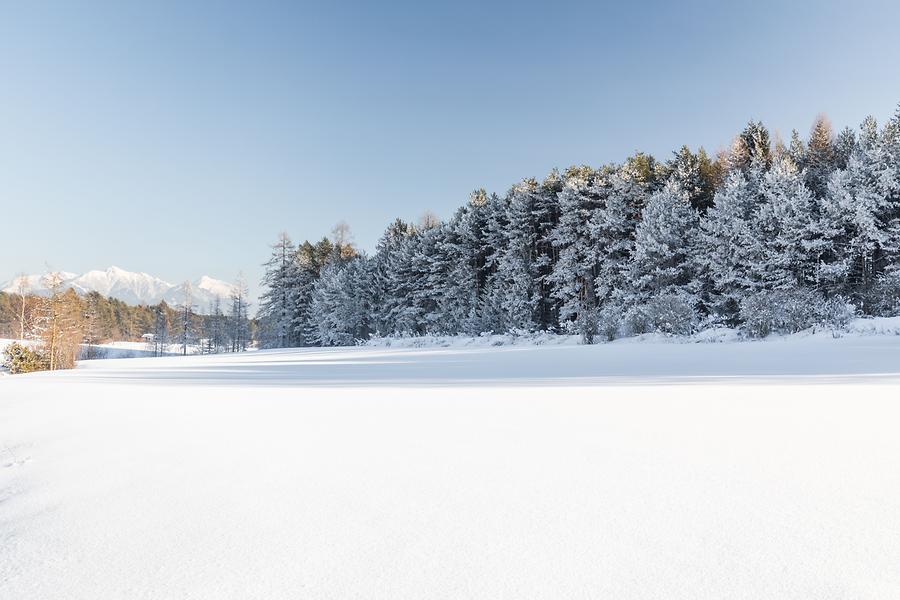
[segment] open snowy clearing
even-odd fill
[[[750,343],[410,349],[380,348],[317,349],[213,356],[91,361],[74,371],[0,378],[0,598],[616,598],[900,598],[900,408],[900,336],[832,339],[813,337]]]

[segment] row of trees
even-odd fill
[[[184,286],[187,291],[181,304],[171,306],[163,301],[156,305],[133,306],[93,291],[81,297],[71,289],[64,289],[62,278],[55,272],[44,276],[43,286],[47,291],[42,295],[31,294],[25,277],[17,279],[16,293],[0,293],[0,337],[13,338],[26,343],[13,346],[8,353],[7,362],[18,365],[17,370],[70,369],[78,358],[97,358],[103,354],[96,346],[109,341],[145,341],[152,352],[158,356],[172,353],[174,345],[183,355],[195,350],[204,353],[245,351],[251,343],[255,327],[254,321],[250,318],[247,288],[241,276],[236,283],[233,294],[227,299],[216,298],[207,312],[199,313],[193,302],[189,285]]]
[[[348,250],[338,239],[294,247],[282,233],[266,271],[259,315],[264,346],[349,344],[372,335],[419,335],[541,330],[577,332],[590,342],[599,331],[608,338],[655,330],[680,334],[708,324],[748,325],[765,312],[772,322],[747,328],[754,332],[800,329],[822,319],[841,322],[857,311],[867,314],[894,314],[898,308],[900,233],[900,110],[882,129],[868,117],[856,133],[848,129],[835,136],[826,118],[818,117],[806,143],[794,132],[789,145],[772,141],[763,124],[751,122],[727,150],[714,159],[684,147],[664,164],[643,153],[598,169],[583,166],[552,173],[543,181],[523,180],[502,197],[477,190],[447,223],[429,217],[416,226],[399,220],[390,225],[371,258]]]
[[[62,277],[57,273],[48,273],[43,280],[48,292],[46,296],[35,297],[22,294],[2,304],[7,305],[16,304],[16,323],[20,340],[28,339],[37,343],[37,347],[14,344],[5,350],[7,364],[14,373],[38,370],[72,369],[78,357],[82,341],[84,317],[82,311],[81,300],[73,290],[62,290]]]
[[[740,326],[757,335],[801,329],[821,321],[839,324],[856,314],[897,314],[900,302],[900,110],[881,129],[870,116],[856,132],[846,129],[835,135],[826,117],[817,118],[806,141],[794,132],[788,144],[774,141],[762,123],[751,122],[717,158],[684,147],[665,163],[639,152],[622,163],[595,168],[580,166],[552,173],[542,181],[527,178],[500,196],[479,190],[445,223],[430,217],[415,225],[399,220],[389,226],[372,257],[357,253],[345,240],[346,228],[331,239],[294,247],[286,233],[280,236],[266,270],[259,314],[261,343],[268,347],[351,344],[373,335],[465,334],[541,330],[579,333],[590,343],[598,333],[608,338],[651,331],[682,333],[713,324]]]
[[[173,307],[164,302],[147,308],[152,314],[152,325],[143,337],[148,339],[148,345],[156,356],[171,354],[173,344],[183,356],[194,351],[204,354],[227,352],[241,352],[247,350],[252,341],[255,324],[248,314],[247,289],[241,277],[235,284],[235,292],[224,301],[216,296],[206,313],[196,313],[190,294],[190,286],[186,286],[187,293],[182,303]]]

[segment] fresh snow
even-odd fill
[[[116,267],[111,267],[104,271],[96,270],[88,272],[66,283],[80,293],[92,291],[98,292],[103,296],[116,298],[130,304],[151,303],[156,299],[162,298],[167,291],[174,287],[172,284],[145,273],[132,273]]]
[[[49,292],[44,284],[44,274],[24,275],[27,283],[27,292],[43,295]],[[19,293],[19,281],[22,276],[18,276],[10,280],[0,284],[0,291],[7,293]],[[80,276],[75,273],[62,271],[57,273],[64,282],[72,281]]]
[[[211,598],[427,598],[806,599],[900,597],[900,442],[897,432],[900,336],[808,336],[749,343],[701,344],[655,343],[407,349],[366,347],[84,362],[74,371],[3,377],[0,382],[0,598]]]
[[[155,351],[152,344],[145,342],[114,341],[94,345],[94,352],[98,359],[154,357]],[[9,344],[13,342],[35,347],[40,347],[40,342],[32,340],[24,341],[0,338],[0,375],[5,371],[2,362],[2,353]],[[176,342],[165,345],[163,352],[169,355],[182,355],[182,346]],[[201,352],[197,345],[189,345],[186,352],[192,355]],[[82,351],[88,346],[82,344]]]
[[[81,295],[95,291],[106,297],[111,297],[133,305],[144,304],[156,304],[163,300],[172,305],[182,304],[185,300],[186,284],[176,285],[143,272],[130,272],[118,267],[113,266],[105,270],[93,270],[80,275],[66,272],[61,273],[64,289],[72,288]],[[226,301],[233,289],[232,284],[206,276],[203,276],[191,283],[192,302],[197,312],[206,313],[217,296]],[[30,292],[38,294],[46,294],[47,290],[42,280],[43,275],[29,275],[27,278]],[[2,291],[9,293],[18,293],[17,277],[1,285]]]
[[[392,348],[468,347],[501,346],[564,345],[583,345],[581,335],[564,335],[545,332],[521,333],[485,334],[478,336],[449,335],[401,336],[373,337],[365,342],[365,346]],[[793,334],[771,334],[765,342],[813,337],[825,339],[834,338],[868,336],[900,336],[900,317],[866,317],[851,320],[846,326],[836,329],[818,326]],[[690,335],[675,335],[655,333],[619,338],[611,342],[605,342],[598,336],[596,344],[610,343],[615,345],[653,343],[756,343],[762,341],[747,337],[740,330],[720,326],[702,330]]]

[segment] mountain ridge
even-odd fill
[[[176,285],[148,273],[128,271],[116,266],[112,266],[104,270],[91,270],[82,274],[60,271],[63,280],[62,289],[72,289],[82,295],[92,292],[97,292],[106,297],[114,298],[133,305],[151,305],[164,301],[169,304],[181,304],[185,301],[188,284],[190,288],[191,302],[197,312],[206,313],[211,312],[211,306],[217,297],[224,301],[234,289],[232,284],[204,275],[192,281]],[[28,293],[43,295],[47,292],[42,275],[26,275]],[[2,284],[0,291],[17,294],[20,275]]]

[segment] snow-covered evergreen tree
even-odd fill
[[[651,196],[643,210],[642,219],[636,230],[633,254],[628,273],[628,293],[627,300],[629,304],[641,304],[656,296],[666,293],[689,290],[694,276],[693,268],[699,218],[696,210],[691,207],[689,197],[676,181],[670,181],[663,189]]]
[[[683,146],[665,166],[665,171],[667,178],[676,182],[688,196],[691,206],[703,213],[712,205],[715,183],[712,163],[702,147],[695,155],[687,146]]]
[[[372,273],[369,260],[364,257],[355,257],[347,261],[332,261],[323,268],[320,276],[314,285],[310,306],[311,320],[312,324],[310,334],[311,341],[321,346],[341,346],[352,345],[368,338],[371,333],[370,327],[372,290]]]
[[[314,244],[308,241],[301,243],[296,251],[296,272],[290,302],[292,307],[291,332],[296,345],[301,346],[313,345],[313,331],[315,324],[311,317],[310,310],[313,290],[323,268],[336,255],[334,245],[326,237]]]
[[[798,286],[815,286],[817,266],[822,258],[825,242],[818,232],[817,203],[813,194],[804,182],[802,176],[790,160],[779,160],[765,176],[760,190],[761,202],[754,216],[751,238],[748,242],[752,277],[755,287],[769,289],[788,289]]]
[[[489,303],[495,309],[498,329],[502,331],[517,330],[524,331],[536,328],[535,311],[538,300],[535,290],[535,267],[534,263],[535,235],[532,218],[534,200],[532,182],[527,182],[522,188],[514,187],[511,191],[508,198],[504,231],[495,241],[503,246],[497,248],[496,270],[491,279]]]
[[[590,223],[590,239],[597,252],[597,261],[595,287],[598,303],[602,304],[618,300],[626,288],[627,269],[634,247],[635,232],[638,225],[643,207],[649,195],[646,185],[635,179],[627,169],[615,169],[606,180],[605,202],[593,212]]]
[[[418,236],[413,226],[397,218],[387,230],[380,240],[375,256],[374,278],[375,310],[374,320],[376,331],[382,335],[417,333],[418,317],[413,293],[415,281],[413,269],[413,259]]]
[[[476,239],[471,228],[472,209],[468,206],[460,209],[446,226],[437,243],[437,256],[433,268],[442,275],[443,286],[437,300],[437,311],[440,316],[439,333],[454,334],[459,333],[473,335],[482,331],[478,310],[478,287],[477,266],[479,251],[475,244]]]
[[[829,256],[820,266],[819,276],[827,292],[843,294],[854,299],[860,307],[867,310],[871,292],[881,275],[896,268],[897,249],[900,244],[900,226],[890,184],[890,177],[884,174],[891,169],[891,161],[884,147],[884,138],[879,134],[874,119],[869,118],[864,122],[857,147],[850,158],[846,169],[832,172],[822,206],[822,234],[829,244]]]
[[[708,300],[713,310],[727,320],[732,319],[737,315],[740,299],[752,285],[751,273],[752,259],[750,252],[753,220],[759,201],[757,196],[742,172],[734,170],[727,178],[723,186],[715,195],[714,204],[700,224],[699,250],[694,257],[699,277],[711,280],[711,296]]]
[[[257,315],[260,325],[260,342],[263,348],[281,348],[295,345],[295,337],[292,324],[296,314],[297,287],[300,281],[297,265],[296,249],[287,233],[283,232],[272,246],[272,255],[265,265],[265,272],[262,283],[265,289],[260,298],[259,311]]]
[[[549,278],[552,273],[558,257],[557,251],[552,242],[552,233],[560,219],[559,196],[563,186],[563,179],[555,168],[538,186],[529,186],[533,195],[532,208],[532,218],[534,235],[533,248],[534,289],[536,297],[536,318],[539,329],[550,330],[557,326],[559,319],[559,308],[557,299],[553,297],[552,283]]]
[[[816,197],[821,197],[824,193],[828,178],[836,165],[836,155],[833,130],[829,120],[823,115],[819,115],[813,125],[807,147],[805,166],[805,180],[808,187]]]
[[[590,225],[594,212],[600,205],[593,171],[587,168],[578,168],[567,171],[565,184],[559,195],[560,218],[550,237],[558,253],[558,258],[548,279],[554,287],[552,294],[560,302],[559,317],[563,326],[580,334],[588,342],[592,341],[596,330],[597,297],[595,287],[597,256],[596,248],[590,241]]]

